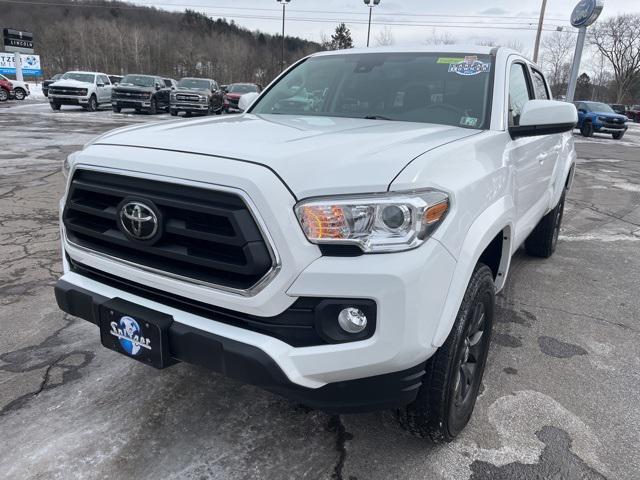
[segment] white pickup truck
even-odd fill
[[[96,111],[102,105],[107,104],[111,105],[111,100],[113,87],[109,78],[105,73],[95,72],[71,71],[66,73],[57,81],[49,85],[48,90],[48,98],[52,110],[59,111],[62,105],[79,105],[84,109],[90,111]]]
[[[512,254],[523,244],[529,254],[549,258],[556,248],[566,192],[570,187],[576,156],[571,132],[578,118],[573,104],[553,101],[540,69],[517,53],[500,47],[351,50],[319,53],[298,61],[261,93],[244,115],[128,127],[107,133],[66,159],[67,191],[61,202],[64,273],[54,289],[60,309],[98,325],[103,346],[160,369],[179,361],[196,364],[283,395],[314,408],[340,413],[396,407],[404,427],[417,434],[448,442],[462,430],[471,416],[487,359],[493,321],[495,294],[505,286]]]

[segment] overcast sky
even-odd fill
[[[480,40],[492,40],[498,43],[519,41],[526,52],[532,52],[541,0],[383,0],[373,10],[372,45],[380,31],[386,28],[392,32],[396,45],[422,43],[432,36],[434,28],[438,32],[446,31],[460,43],[474,43]],[[355,46],[366,46],[368,9],[361,0],[291,0],[287,7],[286,33],[317,41],[324,35],[330,35],[338,22],[345,22],[351,30]],[[189,8],[205,13],[213,17],[224,17],[248,28],[276,34],[281,30],[282,9],[276,0],[137,0],[136,3],[174,10]],[[545,30],[554,30],[561,25],[567,31],[574,31],[567,19],[578,0],[548,0]],[[640,13],[640,0],[604,0],[603,17],[626,13]]]

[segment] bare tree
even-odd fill
[[[597,23],[591,28],[590,41],[609,62],[613,70],[613,82],[615,89],[616,103],[620,103],[629,92],[640,75],[640,14],[623,14]]]
[[[544,36],[541,43],[542,48],[540,58],[540,63],[548,77],[554,97],[564,92],[568,80],[570,69],[569,61],[571,57],[571,52],[575,45],[575,39],[568,33],[558,31],[554,31],[552,34]]]
[[[457,43],[456,39],[450,32],[446,31],[439,31],[433,28],[430,35],[425,39],[425,44],[430,45],[449,45]]]
[[[390,46],[395,44],[395,39],[392,32],[390,28],[385,26],[384,30],[380,31],[375,38],[376,46]]]

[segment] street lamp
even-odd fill
[[[378,5],[379,4],[381,0],[364,0],[364,4],[369,7],[369,19],[368,26],[367,43],[367,47],[369,47],[370,39],[371,22],[372,16],[372,11],[373,7]]]
[[[277,0],[277,2],[282,4],[283,11],[282,22],[282,39],[281,62],[281,67],[284,71],[285,63],[284,57],[285,47],[285,15],[286,5],[292,0]]]

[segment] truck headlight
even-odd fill
[[[314,244],[350,244],[359,246],[365,253],[390,252],[408,250],[421,245],[443,221],[449,209],[449,198],[447,194],[437,190],[430,189],[418,191],[390,193],[374,195],[331,197],[302,201],[295,206],[295,213],[306,237]]]

